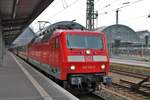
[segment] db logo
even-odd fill
[[[93,57],[91,56],[85,56],[85,61],[93,61]]]

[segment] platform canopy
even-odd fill
[[[3,37],[5,41],[5,44],[8,45],[12,43],[16,38],[36,17],[47,7],[55,0],[0,0],[0,25],[2,25],[2,29]]]

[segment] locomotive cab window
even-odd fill
[[[90,49],[103,49],[104,45],[103,47],[103,40],[100,36],[88,35],[78,35],[68,34],[67,37],[67,44],[68,48],[75,48]]]

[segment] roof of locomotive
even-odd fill
[[[38,35],[39,33],[39,35],[46,31],[46,30],[53,31],[57,30],[58,29],[69,29],[73,30],[76,29],[83,30],[87,30],[85,27],[80,24],[73,21],[60,21],[62,22],[58,22],[50,25],[37,32]]]
[[[84,33],[92,33],[90,34],[94,33],[105,34],[103,32],[99,32],[86,30],[77,30],[79,29],[69,30],[70,29],[66,30],[62,29],[57,29],[54,33],[54,34],[58,32],[59,33],[65,32],[68,33],[72,33],[76,32],[77,34],[77,32]]]
[[[103,32],[99,32],[86,30],[76,30],[78,29],[72,30],[66,30],[62,29],[64,30],[60,29],[62,30],[58,29],[56,30],[55,30],[51,36],[52,38],[58,36],[63,33],[72,33],[70,34],[74,33],[77,34],[75,33],[84,34],[97,34],[104,35],[104,33]]]
[[[40,35],[35,38],[32,42],[36,41],[34,42],[41,40],[45,41],[49,39],[50,37],[54,37],[59,35],[63,32],[70,33],[77,32],[88,33],[86,32],[91,33],[98,33],[100,32],[91,31],[87,30],[84,26],[80,25],[80,24],[73,21],[60,21],[62,22],[58,22],[51,25],[40,32]],[[39,38],[41,39],[38,39]]]
[[[73,21],[60,21],[62,22],[58,22],[53,24],[48,27],[48,28],[55,29],[78,29],[87,30],[85,27],[80,24]]]

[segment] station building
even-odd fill
[[[144,47],[150,47],[150,32],[147,30],[141,30],[143,31],[138,31],[136,32],[140,39],[142,44],[143,44]]]
[[[96,31],[100,32],[104,32],[106,35],[108,43],[109,53],[111,55],[126,54],[136,54],[141,53],[135,49],[138,48],[139,48],[141,44],[141,42],[140,38],[137,33],[137,32],[134,31],[134,30],[127,26],[119,24],[117,24],[113,25],[104,27],[97,28]]]

